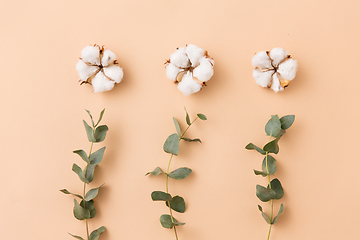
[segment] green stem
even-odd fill
[[[169,193],[168,188],[168,182],[169,178],[168,174],[169,176],[170,165],[174,154],[171,154],[171,155],[168,165],[166,177],[166,193]],[[171,218],[172,223],[174,223],[174,219],[172,213],[171,207],[170,205],[170,201],[167,201],[168,205]],[[174,228],[174,232],[175,234],[176,240],[178,240],[177,232],[176,230],[176,226],[172,227]]]
[[[166,193],[168,193],[169,195],[168,186],[169,177],[170,165],[174,154],[171,154],[171,156],[168,165],[166,176]],[[181,135],[179,138],[179,140],[181,140],[189,128],[198,118],[199,117],[196,117],[185,130]],[[174,223],[174,219],[172,214],[172,210],[170,205],[170,201],[167,201],[169,209],[171,219],[172,223]],[[178,234],[177,236],[176,226],[173,227],[176,239],[177,240],[178,240]]]
[[[84,201],[82,202],[84,202],[83,206],[85,209],[85,203],[86,187],[86,183],[84,183],[83,192]],[[87,235],[87,239],[89,240],[89,236],[88,223],[87,219],[85,219],[86,231]],[[91,142],[91,145],[88,158],[90,159],[90,157],[92,150],[93,146],[93,142]],[[88,163],[85,169],[85,179],[86,177],[87,170],[88,166]]]
[[[266,164],[266,168],[267,174],[269,174],[268,165],[268,153],[270,152],[266,152],[265,158]],[[270,218],[270,222],[272,222],[273,214],[273,201],[271,198],[270,202],[271,200],[271,209]],[[269,229],[267,239],[268,240],[270,239],[271,227],[272,229],[272,224],[269,224]],[[270,175],[268,175],[269,189],[271,189],[271,180]],[[271,140],[271,136],[272,137],[270,133],[270,139],[269,137],[268,144]]]

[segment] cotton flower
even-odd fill
[[[197,92],[201,90],[202,86],[205,86],[207,81],[211,78],[214,72],[213,68],[214,64],[214,60],[210,58],[206,51],[203,50],[203,49],[192,44],[190,44],[185,47],[178,48],[175,52],[170,55],[170,59],[166,61],[166,74],[168,78],[178,84],[178,89],[186,96],[190,95]]]
[[[274,92],[283,91],[285,87],[289,85],[290,81],[294,79],[295,77],[298,65],[296,60],[293,60],[286,50],[278,47],[268,51],[262,51],[255,54],[252,59],[252,64],[255,69],[253,71],[253,76],[257,84],[263,87],[271,88]]]
[[[121,67],[119,67],[116,59],[116,55],[111,51],[97,45],[87,45],[81,52],[81,57],[76,66],[80,80],[81,84],[87,83],[92,85],[95,92],[101,92],[108,91],[112,90],[116,83],[120,83],[123,77],[123,71]]]

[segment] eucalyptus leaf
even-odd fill
[[[173,116],[173,121],[176,128],[176,130],[178,134],[179,137],[181,137],[182,133],[181,135],[181,130],[178,122]]]
[[[275,224],[277,222],[278,218],[282,213],[284,209],[283,204],[281,204],[279,211],[276,217],[273,219],[272,224]]]
[[[75,218],[79,219],[77,220],[82,220],[90,218],[90,211],[87,209],[86,209],[79,205],[79,204],[76,200],[75,198],[74,201],[74,207],[73,211]]]
[[[272,199],[275,199],[276,197],[276,192],[272,189],[266,188],[260,185],[257,185],[256,188],[256,195],[261,201],[266,202]]]
[[[186,114],[186,122],[189,127],[191,124],[190,118],[188,113],[185,107],[184,107]]]
[[[86,153],[84,150],[76,150],[72,152],[75,153],[79,155],[85,162],[90,163],[90,162]]]
[[[103,117],[105,109],[104,108],[101,112],[98,120],[94,127],[95,127],[99,124]]]
[[[270,136],[277,137],[280,131],[281,127],[281,123],[279,118],[278,115],[273,115],[269,121],[267,123],[265,127],[265,131],[268,136]]]
[[[179,136],[175,133],[171,135],[170,135],[166,140],[164,144],[163,148],[166,153],[170,153],[176,155],[177,157],[179,150]]]
[[[81,237],[76,235],[74,235],[70,233],[67,233],[70,235],[75,238],[81,240],[85,240]]]
[[[97,165],[92,164],[88,164],[87,168],[86,169],[86,179],[87,179],[89,183],[93,181],[94,177],[94,172]]]
[[[70,194],[80,198],[81,199],[82,199],[84,198],[80,195],[69,192],[67,189],[61,189],[60,191],[64,193],[65,194]]]
[[[171,195],[167,193],[160,191],[154,191],[151,193],[151,197],[153,201],[168,201],[172,199]]]
[[[171,216],[167,214],[162,214],[164,215],[161,215],[160,219],[161,225],[165,228],[172,229],[174,226],[183,225],[186,223],[179,223],[174,217],[173,219],[174,223],[173,221],[172,223]]]
[[[263,175],[261,176],[266,177],[268,174],[266,172],[260,171],[254,169],[255,176],[256,175]]]
[[[282,116],[284,117],[280,118],[281,126],[281,128],[284,130],[288,129],[293,123],[295,119],[295,115],[285,115],[287,116]]]
[[[271,198],[274,199],[281,199],[283,197],[284,193],[282,186],[280,182],[280,181],[276,178],[274,179],[270,182],[271,186],[271,190],[272,190],[276,193],[275,197]],[[270,189],[269,185],[268,184],[267,189]]]
[[[105,231],[105,227],[103,226],[95,230],[90,234],[89,239],[90,240],[98,240],[100,235]]]
[[[182,213],[186,212],[185,211],[185,202],[183,198],[179,196],[174,196],[170,201],[166,201],[166,206],[169,206],[169,202],[170,204],[171,209],[174,209],[172,210]]]
[[[261,212],[262,216],[268,224],[271,224],[270,218],[264,213],[261,206],[259,204],[258,207]]]
[[[279,148],[278,143],[279,139],[275,139],[275,140],[268,142],[263,148],[264,151],[267,152],[277,154],[279,152]]]
[[[108,132],[108,127],[106,125],[102,125],[98,127],[95,129],[94,138],[97,140],[94,142],[101,142],[105,139],[106,135],[107,130]]]
[[[245,148],[245,149],[250,150],[255,150],[261,154],[264,155],[267,153],[262,149],[258,147],[252,143],[249,143]]]
[[[183,168],[179,168],[173,171],[168,174],[169,177],[174,179],[179,180],[186,178],[187,176],[191,174],[192,170],[191,169],[186,167],[181,167]]]
[[[87,201],[82,200],[80,204],[80,206],[81,206],[86,209],[89,210],[90,214],[90,218],[89,216],[90,219],[95,217],[96,215],[96,210],[94,206],[94,202],[93,200]]]
[[[158,176],[159,174],[166,173],[159,167],[157,167],[151,172],[146,173],[145,177],[146,176],[150,174],[155,175],[153,176]]]
[[[98,150],[91,154],[89,159],[90,163],[94,165],[98,165],[102,160],[106,147],[105,147],[98,149]]]
[[[196,115],[200,118],[199,119],[203,120],[207,120],[207,117],[203,114],[200,113]]]
[[[72,169],[79,177],[81,181],[85,183],[89,183],[89,182],[85,177],[84,173],[80,167],[76,164],[74,162]]]
[[[181,138],[182,139],[189,142],[198,142],[202,143],[200,139],[196,138],[197,139],[183,138],[185,137]]]
[[[262,164],[262,170],[269,175],[273,175],[276,171],[277,169],[276,164],[276,160],[270,155],[268,155],[264,157]],[[266,166],[266,158],[267,160],[267,169]]]
[[[88,139],[91,142],[96,142],[96,140],[94,136],[94,132],[93,128],[89,126],[85,120],[83,120],[83,121],[86,131]]]
[[[98,194],[99,189],[105,184],[103,184],[97,188],[90,189],[86,194],[84,199],[85,201],[89,201],[95,198]]]
[[[92,122],[92,126],[94,127],[95,125],[93,120],[93,116],[91,115],[90,111],[85,109],[85,110],[88,114],[89,115]]]

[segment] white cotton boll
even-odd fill
[[[180,71],[183,71],[183,69],[181,69],[175,66],[174,64],[170,63],[166,66],[166,75],[170,80],[175,81],[177,76]]]
[[[277,71],[281,76],[283,78],[287,80],[293,80],[295,77],[297,70],[298,65],[296,60],[291,59],[287,59],[287,60],[280,64]]]
[[[253,56],[252,61],[252,63],[253,67],[261,69],[272,69],[271,61],[268,55],[265,51],[260,51],[262,52],[258,52]]]
[[[109,64],[113,63],[116,58],[116,55],[111,51],[107,49],[105,49],[103,53],[103,56],[101,62],[102,66],[104,66],[104,67],[109,65]]]
[[[92,80],[91,85],[92,83],[93,88],[95,93],[101,92],[108,91],[112,90],[115,84],[115,82],[110,80],[100,71]]]
[[[99,52],[100,51],[99,46],[93,46],[89,45],[82,49],[81,54],[81,58],[84,62],[88,62],[92,64],[99,65],[100,65],[100,61]]]
[[[193,70],[193,76],[202,82],[206,82],[212,77],[214,72],[213,67],[213,63],[212,59],[206,57],[202,57],[199,62],[201,64]]]
[[[277,74],[276,72],[273,76],[272,85],[271,84],[271,89],[273,89],[276,94],[279,91],[283,91],[284,89],[285,88],[281,87],[279,79],[277,75]]]
[[[270,52],[270,57],[273,61],[273,64],[276,68],[281,61],[282,61],[287,57],[288,53],[287,51],[279,47],[277,47],[273,49]]]
[[[200,64],[200,60],[204,55],[204,50],[202,48],[195,46],[197,45],[189,44],[185,49],[185,53],[186,53],[190,61],[192,66],[194,67]]]
[[[254,69],[253,74],[254,80],[255,78],[256,83],[262,87],[266,87],[271,83],[271,79],[274,72],[273,70],[271,71],[262,72],[262,71],[258,69]]]
[[[190,64],[189,59],[185,52],[185,48],[183,47],[179,48],[178,48],[175,52],[170,55],[170,62],[176,66],[180,68],[186,68],[190,67]]]
[[[76,69],[78,73],[79,77],[81,81],[87,81],[87,79],[95,73],[98,69],[98,67],[96,66],[90,66],[85,63],[81,60],[80,59],[76,65]]]
[[[187,96],[194,93],[199,92],[202,87],[202,85],[198,84],[192,77],[192,76],[191,72],[187,72],[183,77],[181,82],[178,84],[178,88],[183,94],[183,95]]]
[[[108,77],[115,81],[116,83],[120,83],[123,77],[123,71],[121,67],[114,65],[110,65],[110,66],[103,68],[104,74]]]

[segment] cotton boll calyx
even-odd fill
[[[206,51],[203,50],[203,49],[192,44],[190,44],[185,47],[179,48],[173,53],[170,55],[170,59],[166,61],[166,76],[171,80],[178,84],[178,89],[186,96],[198,92],[213,75],[214,71],[213,68],[214,64],[214,60],[210,58]]]
[[[259,52],[254,55],[252,59],[252,64],[254,68],[253,76],[257,84],[263,87],[271,88],[275,92],[283,91],[285,87],[289,85],[290,81],[294,79],[296,74],[297,68],[297,61],[292,59],[286,50],[278,47],[270,51],[266,51]]]
[[[116,83],[120,83],[123,78],[123,71],[121,67],[119,67],[116,59],[116,55],[111,51],[97,45],[87,46],[82,50],[80,59],[76,65],[76,69],[78,72],[81,84],[87,83],[92,85],[95,92],[102,92],[112,90]]]

